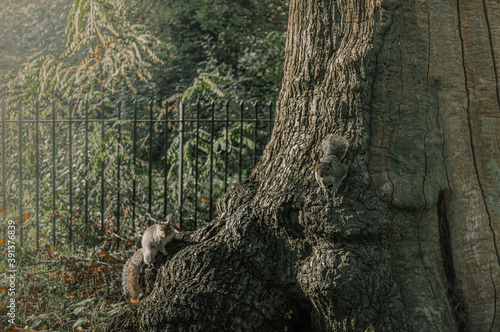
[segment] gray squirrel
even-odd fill
[[[122,277],[122,286],[124,294],[129,294],[131,298],[130,303],[135,303],[138,301],[139,293],[139,275],[144,264],[151,264],[159,251],[166,255],[166,252],[164,246],[174,239],[179,239],[177,232],[171,224],[170,220],[167,222],[159,222],[156,224],[149,227],[144,233],[142,237],[142,248],[136,251],[131,258],[127,260],[123,268]]]
[[[322,143],[325,157],[322,160],[318,159],[315,169],[315,178],[320,186],[319,190],[323,189],[325,196],[329,196],[328,188],[331,187],[333,195],[335,195],[342,181],[348,173],[349,167],[341,162],[345,155],[349,146],[348,140],[341,136],[328,135]]]

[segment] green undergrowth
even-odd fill
[[[114,250],[105,250],[107,244],[84,250],[71,250],[65,245],[59,243],[55,246],[36,250],[27,246],[18,246],[15,253],[16,265],[15,294],[10,297],[9,286],[3,282],[0,290],[4,299],[0,303],[0,331],[12,328],[7,313],[11,310],[7,306],[11,297],[15,298],[15,326],[40,331],[102,331],[107,319],[129,304],[121,292],[121,270],[125,261],[132,253],[124,247],[130,247],[131,243],[123,245],[114,243]],[[0,263],[0,269],[6,277],[11,275],[8,271],[12,269],[7,265],[7,259],[3,259]],[[1,248],[7,258],[7,248],[5,240]]]

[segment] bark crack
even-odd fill
[[[493,68],[495,77],[496,85],[496,90],[497,102],[500,109],[500,97],[499,86],[499,82],[496,63],[491,31],[491,28],[489,20],[487,8],[485,0],[483,0],[483,5],[485,17],[489,40],[492,59]]]
[[[401,96],[399,101],[397,114],[398,118],[398,122],[395,130],[396,142],[399,142],[401,123],[402,119],[401,118],[401,107],[404,94],[404,84],[403,61],[403,52],[401,47],[401,43],[399,40],[398,42],[400,58],[399,64],[400,62],[400,74],[401,92]],[[394,197],[394,188],[395,188],[394,184],[390,178],[389,175],[389,170],[388,172],[388,176],[392,186],[391,205],[393,204],[394,200],[393,195]],[[400,17],[402,21],[402,25],[405,26],[404,13],[404,11],[401,11],[401,13]]]
[[[372,107],[372,96],[374,89],[375,83],[375,79],[379,62],[379,54],[381,51],[387,33],[392,25],[393,19],[392,17],[395,9],[398,7],[398,0],[386,0],[383,5],[380,9],[386,20],[379,22],[374,20],[374,28],[372,40],[371,40],[373,48],[373,63],[374,63],[372,72],[371,77],[372,78],[370,88],[367,94],[368,96],[367,104],[370,110]],[[394,202],[394,190],[395,186],[389,174],[389,170],[387,170],[387,179],[391,185],[391,190],[390,205],[392,206]],[[370,70],[367,71],[370,73]]]
[[[491,271],[491,265],[490,267],[490,277],[492,284],[494,292],[494,303],[493,314],[492,323],[489,331],[492,332],[495,324],[496,315],[497,307],[497,293],[495,284]]]
[[[446,145],[446,134],[443,126],[442,133],[442,139],[441,152],[442,162],[445,172],[448,190],[449,191],[449,195],[451,198],[452,193],[448,169],[446,162],[447,159],[445,155]],[[439,120],[439,116],[441,111],[439,105],[439,96],[437,90],[436,93],[436,110],[437,108],[436,115],[436,122],[439,130],[440,128],[441,130],[441,125]]]
[[[398,42],[400,57],[400,72],[401,92],[401,96],[398,107],[398,119],[399,117],[398,126],[398,130],[396,130],[396,140],[399,141],[399,129],[401,126],[401,107],[404,94],[404,90],[403,65],[403,52],[401,47],[401,43],[399,40]],[[402,22],[403,27],[405,27],[404,12],[405,11],[401,11],[401,15],[400,15]]]
[[[450,239],[449,220],[448,222],[445,194],[441,192],[438,199],[437,205],[439,228],[439,237],[443,261],[443,265],[447,286],[447,290],[448,300],[455,318],[459,332],[463,332],[467,331],[467,316],[461,291],[458,284],[458,281],[454,267],[453,256]]]
[[[427,264],[425,264],[422,252],[421,237],[421,227],[424,214],[427,208],[427,198],[425,192],[425,186],[428,174],[427,142],[427,136],[429,131],[428,116],[429,109],[426,110],[424,117],[424,121],[426,125],[426,130],[423,141],[424,147],[424,162],[425,166],[422,187],[422,193],[424,201],[424,206],[420,215],[418,229],[418,237],[417,235],[419,250],[419,257],[422,264],[424,268],[426,278],[429,284],[430,289],[432,294],[435,295],[431,280],[428,273]],[[430,68],[430,32],[429,13],[428,15],[428,35],[429,41],[428,41],[427,68],[427,89],[428,106],[430,103],[428,80]]]
[[[467,70],[466,65],[465,52],[464,41],[462,33],[462,23],[460,17],[460,1],[458,0],[457,1],[458,29],[461,46],[462,65],[463,69],[464,79],[464,84],[466,92],[467,98],[467,109],[466,109],[468,124],[470,141],[473,163],[474,168],[478,185],[488,219],[490,231],[492,232],[493,242],[497,258],[498,263],[500,266],[500,257],[498,248],[497,244],[495,231],[492,224],[492,220],[491,216],[486,199],[481,179],[479,175],[476,157],[476,150],[474,144],[474,138],[472,126],[471,121],[470,98],[470,93],[468,85]]]

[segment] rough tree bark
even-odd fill
[[[107,331],[286,331],[500,331],[500,261],[498,252],[500,229],[500,95],[498,82],[500,57],[500,2],[488,0],[429,1],[291,0],[283,84],[277,107],[276,121],[271,140],[250,179],[239,184],[218,201],[218,220],[169,247],[169,257],[159,257],[157,266],[146,271],[149,282],[142,300],[109,320]],[[347,155],[351,168],[335,200],[328,200],[314,191],[317,187],[313,176],[314,160],[321,156],[320,142],[329,133],[343,134],[352,143]]]

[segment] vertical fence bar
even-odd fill
[[[57,171],[56,164],[56,115],[55,102],[52,102],[51,106],[52,110],[52,212],[52,240],[54,247],[56,244],[56,175]]]
[[[69,228],[69,240],[72,244],[72,224],[74,220],[73,215],[73,201],[72,192],[73,176],[72,171],[73,167],[72,158],[72,127],[73,123],[72,119],[73,107],[76,107],[76,104],[74,102],[70,102],[68,106],[69,108],[69,165],[69,224],[68,222]]]
[[[122,138],[121,127],[121,118],[122,108],[123,102],[118,105],[118,144],[116,148],[118,149],[117,168],[117,194],[116,227],[116,234],[120,235],[120,218],[121,192],[121,151],[119,151],[122,145],[121,136]],[[119,237],[117,241],[119,245]]]
[[[85,212],[84,210],[85,226],[85,241],[87,244],[89,231],[88,226],[88,208],[89,210],[88,203],[89,188],[88,181],[89,183],[88,174],[89,161],[88,158],[88,147],[89,143],[88,139],[89,123],[89,114],[88,116],[89,106],[87,101],[85,104],[85,146],[84,150],[85,156],[84,177],[85,181],[85,197],[84,206]]]
[[[39,248],[39,235],[40,237],[39,230],[39,195],[40,179],[39,160],[40,156],[39,147],[39,102],[37,101],[35,105],[35,153],[36,151],[35,158],[36,158],[35,163],[36,190],[35,214],[36,230],[36,245],[37,251]]]
[[[268,107],[269,105],[269,114],[268,131],[268,143],[270,139],[271,138],[271,134],[272,118],[273,118],[272,113],[273,102],[271,101],[270,100]]]
[[[104,178],[105,168],[105,163],[103,159],[101,162],[101,234],[104,234],[105,228],[105,216],[104,218],[105,212],[105,204],[104,200],[105,194],[105,182]],[[105,110],[104,105],[102,105],[101,110],[101,141],[104,141],[105,129],[105,121],[104,114]]]
[[[258,116],[258,101],[256,101],[254,105],[255,115],[254,134],[253,136],[254,140],[253,159],[253,167],[255,167],[257,159],[257,149],[256,151],[257,143],[257,134]]]
[[[226,101],[225,104],[226,113],[225,130],[225,154],[224,179],[224,192],[227,192],[228,176],[228,172],[227,167],[228,163],[229,143],[228,137],[229,127],[229,101]]]
[[[6,219],[7,209],[6,186],[6,142],[5,137],[6,139],[6,132],[5,117],[6,107],[4,99],[1,106],[2,108],[2,113],[1,117],[2,121],[2,215],[4,230],[3,238],[6,239],[7,232]]]
[[[240,106],[240,133],[239,148],[240,146],[239,153],[239,182],[241,182],[242,178],[242,161],[243,141],[243,117],[244,107],[244,103],[245,102],[241,101]]]
[[[198,160],[199,135],[200,117],[200,101],[198,100],[196,104],[196,111],[197,115],[196,126],[196,137],[195,158],[195,180],[194,209],[194,224],[197,228],[198,218],[198,183],[199,179]]]
[[[137,129],[137,101],[133,101],[134,106],[134,110],[133,133],[133,167],[133,171],[132,169],[133,177],[132,200],[132,226],[135,231],[136,208],[136,192],[137,188],[136,173],[137,151],[136,151]]]
[[[153,133],[153,101],[152,99],[149,103],[149,158],[148,181],[148,212],[150,216],[152,213],[152,165]],[[148,218],[148,225],[151,225],[151,220],[152,219]]]
[[[210,142],[210,183],[209,188],[210,192],[209,201],[209,216],[208,221],[212,221],[213,211],[213,166],[214,153],[213,149],[214,131],[214,119],[215,121],[214,114],[215,102],[213,101],[211,102],[210,135],[211,133]]]
[[[167,179],[168,175],[168,134],[169,114],[166,100],[165,103],[165,115],[164,138],[164,195],[163,193],[164,199],[164,209],[163,213],[165,221],[167,218],[167,213],[168,191],[168,183]],[[161,101],[160,100],[160,105],[162,105]]]
[[[182,230],[183,222],[183,147],[184,143],[183,141],[184,127],[183,104],[182,101],[179,105],[179,164],[178,189],[179,191],[178,196],[179,222],[179,226]]]
[[[23,158],[22,160],[23,154],[23,108],[20,100],[18,103],[19,117],[19,131],[18,135],[19,143],[19,204],[20,226],[20,242],[23,243],[23,230],[24,226],[23,217],[23,198],[24,200],[23,193]]]

